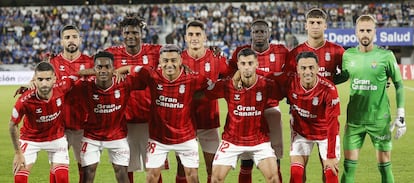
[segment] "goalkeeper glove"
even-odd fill
[[[391,125],[391,132],[393,131],[395,127],[398,127],[395,134],[395,139],[398,139],[404,135],[406,131],[405,117],[405,113],[404,108],[398,108],[397,111],[397,116],[395,120]]]

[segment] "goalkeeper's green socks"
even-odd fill
[[[355,160],[351,160],[345,159],[344,162],[344,171],[341,178],[341,183],[354,183],[355,178],[354,180],[355,172],[357,167],[357,163],[359,163]]]
[[[385,163],[378,163],[378,168],[380,172],[382,180],[382,183],[394,183],[394,177],[392,171],[392,167],[391,162],[387,162]]]

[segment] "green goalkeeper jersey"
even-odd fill
[[[347,122],[355,124],[389,123],[391,120],[389,99],[386,91],[386,87],[388,78],[392,79],[394,83],[402,80],[398,65],[394,55],[391,51],[374,46],[374,49],[368,52],[360,52],[358,47],[351,48],[346,50],[343,55],[343,63],[342,67],[343,71],[349,75],[350,83],[350,97],[347,109]]]

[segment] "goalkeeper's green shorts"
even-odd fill
[[[389,123],[367,124],[357,124],[347,123],[345,127],[345,132],[343,138],[343,144],[344,150],[350,150],[361,149],[365,139],[367,133],[369,135],[373,144],[375,149],[381,151],[391,151],[392,147],[390,125]]]

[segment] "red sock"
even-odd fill
[[[130,183],[134,183],[134,173],[132,172],[128,172],[128,178]]]
[[[15,183],[28,183],[28,177],[30,173],[29,171],[25,170],[21,170],[19,171],[14,175],[14,179]]]
[[[79,183],[82,183],[83,177],[83,171],[82,167],[80,163],[78,163],[78,167],[79,179]]]
[[[53,170],[53,171],[55,175],[55,179],[56,183],[69,183],[69,178],[68,174],[69,170],[68,165],[58,165],[60,166],[56,166]]]
[[[208,175],[207,179],[207,183],[211,183],[211,175]]]
[[[178,176],[177,174],[176,179],[176,183],[187,183],[186,177]]]
[[[338,176],[336,175],[334,175],[333,171],[330,169],[326,169],[324,172],[326,183],[338,183]]]
[[[55,179],[55,175],[53,171],[51,169],[49,176],[49,182],[51,183],[55,183],[56,182]]]
[[[161,173],[158,181],[158,183],[162,183],[162,176]]]
[[[253,167],[248,166],[250,167],[241,166],[240,169],[239,177],[238,178],[238,182],[241,183],[252,183],[252,171]]]
[[[304,166],[300,164],[294,163],[292,164],[291,165],[291,172],[290,183],[301,183],[303,182]]]

